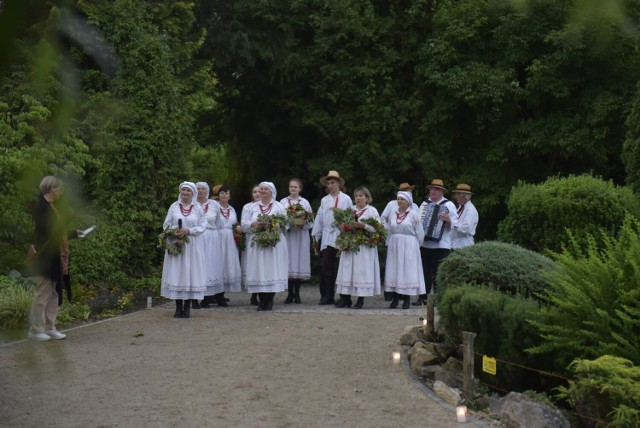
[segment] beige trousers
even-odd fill
[[[58,310],[58,294],[55,288],[54,282],[50,279],[46,277],[40,276],[37,283],[35,294],[31,308],[30,325],[30,333],[42,333],[46,330],[55,330],[55,323]]]

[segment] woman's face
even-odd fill
[[[271,201],[272,197],[272,193],[270,189],[264,186],[259,188],[260,194],[260,198],[262,202],[267,202]]]
[[[404,212],[409,206],[409,204],[407,200],[401,197],[398,197],[397,200],[398,206],[400,211]]]
[[[202,202],[206,201],[209,195],[208,194],[207,188],[203,186],[198,186],[197,189],[197,196],[198,200]]]
[[[364,193],[359,191],[360,192],[355,192],[354,196],[355,198],[356,205],[361,208],[365,206],[367,203],[367,197]]]
[[[261,197],[260,188],[259,186],[255,186],[252,190],[252,198],[254,202],[258,201]]]
[[[193,197],[193,193],[192,190],[187,187],[183,187],[180,191],[180,194],[182,202],[186,203],[190,203],[191,202]]]
[[[220,202],[226,205],[229,201],[231,198],[231,192],[229,191],[220,191],[218,195],[219,202]]]
[[[51,190],[52,200],[56,200],[61,196],[62,192],[62,186],[61,186],[54,188]]]
[[[300,190],[300,186],[298,182],[296,181],[291,181],[289,184],[289,189],[290,195],[294,197],[294,198],[299,196]]]

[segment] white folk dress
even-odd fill
[[[389,232],[388,244],[385,269],[385,292],[395,292],[402,295],[414,295],[425,294],[425,285],[420,252],[420,245],[424,238],[424,231],[421,224],[419,211],[411,209],[404,216],[397,212],[389,216],[385,224]]]
[[[227,209],[219,206],[218,228],[222,250],[222,281],[225,292],[237,292],[241,291],[241,270],[238,249],[234,239],[233,228],[236,223],[238,223],[237,216],[235,209],[229,205]]]
[[[206,227],[206,218],[199,204],[193,202],[187,207],[182,208],[178,201],[171,205],[163,224],[163,228],[172,227],[178,227],[178,221],[182,219],[182,227],[190,229],[189,242],[185,243],[181,254],[172,255],[165,251],[161,284],[161,296],[170,299],[192,299],[201,300],[204,296],[206,285],[204,250],[204,242],[199,235],[203,233]]]
[[[338,271],[336,281],[336,293],[360,297],[363,296],[372,296],[381,294],[380,268],[377,247],[371,247],[361,244],[360,249],[357,253],[346,251],[341,253]],[[377,211],[374,207],[368,205],[362,210],[353,207],[354,213],[359,214],[359,220],[373,218],[380,221],[380,217]],[[369,232],[375,232],[374,226],[365,225],[365,229]]]
[[[289,259],[289,272],[288,274],[290,279],[297,279],[306,280],[311,278],[310,248],[310,236],[309,231],[312,227],[312,223],[307,223],[301,228],[295,228],[291,227],[285,234],[287,242]],[[304,198],[293,199],[289,197],[285,197],[280,202],[286,210],[290,206],[298,204],[302,206],[304,210],[311,214],[313,213],[310,203]]]
[[[250,240],[246,232],[243,236],[244,242],[244,249],[241,254],[240,259],[241,257],[240,265],[241,263],[241,283],[244,288],[246,288],[246,265],[247,249],[250,244]],[[250,218],[252,205],[256,202],[249,202],[242,207],[240,225],[246,222]]]
[[[285,209],[279,202],[272,200],[268,205],[261,202],[255,202],[249,207],[247,215],[243,214],[242,229],[247,234],[246,261],[245,269],[243,273],[246,288],[249,293],[270,292],[281,292],[288,288],[288,248],[284,233],[280,232],[280,241],[273,247],[261,247],[253,241],[251,223],[257,220],[259,214],[275,215],[277,214],[286,215]]]
[[[225,291],[223,287],[222,254],[223,249],[218,228],[219,206],[218,202],[213,200],[209,200],[204,204],[200,204],[207,220],[206,230],[202,235],[204,242],[206,282],[206,287],[205,296],[212,296]]]

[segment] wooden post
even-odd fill
[[[474,390],[474,344],[476,333],[467,332],[463,332],[463,394],[467,400],[471,400],[473,398]]]
[[[426,338],[429,340],[433,340],[433,333],[435,329],[434,320],[434,304],[433,300],[435,297],[434,293],[427,296],[427,315],[426,313],[427,325],[425,331]]]

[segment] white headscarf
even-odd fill
[[[180,202],[181,201],[180,192],[185,187],[189,189],[193,192],[193,195],[191,203],[193,204],[196,202],[197,196],[197,190],[196,185],[192,182],[184,181],[179,185],[179,189],[178,202]]]
[[[205,202],[204,202],[201,204],[203,207],[207,204],[209,200],[210,190],[208,183],[204,182],[198,182],[194,185],[196,185],[196,189],[201,186],[205,188],[206,190],[206,195]],[[197,192],[196,195],[194,197],[197,201]]]
[[[272,194],[272,199],[275,200],[276,200],[277,192],[275,186],[272,182],[268,182],[264,181],[259,184],[259,187],[265,187],[269,188]]]
[[[412,206],[413,202],[412,196],[411,192],[404,191],[400,191],[397,193],[397,197],[400,197],[408,202],[409,208]]]

